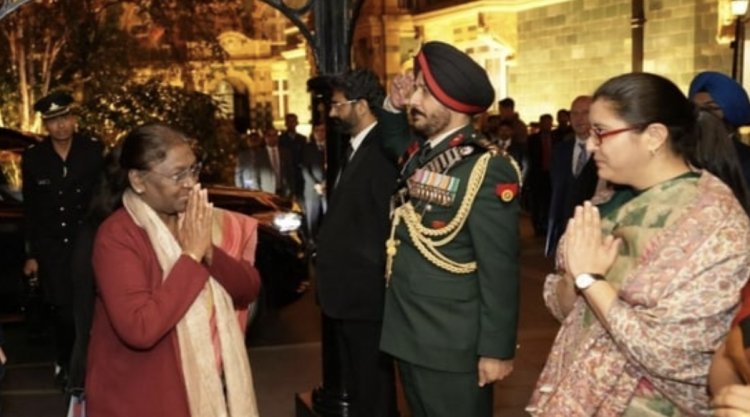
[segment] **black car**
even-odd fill
[[[262,309],[280,307],[298,298],[309,286],[309,270],[306,238],[302,231],[302,209],[297,203],[266,192],[219,185],[208,185],[209,200],[219,207],[249,215],[258,220],[258,241],[255,264],[261,275],[264,289],[256,306]]]
[[[247,214],[258,220],[258,243],[256,251],[256,265],[261,275],[263,288],[259,301],[255,303],[253,318],[268,308],[277,308],[298,298],[308,287],[309,272],[305,238],[302,232],[302,211],[298,204],[265,192],[240,189],[233,187],[208,185],[209,199],[218,207]],[[25,260],[20,166],[23,150],[42,138],[8,129],[0,128],[0,186],[0,265],[0,313],[22,312],[27,303],[30,289],[21,271]]]

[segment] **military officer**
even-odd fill
[[[414,417],[453,416],[488,417],[492,415],[492,384],[511,373],[516,344],[519,260],[519,234],[518,230],[520,175],[518,166],[503,150],[491,144],[473,129],[472,116],[485,111],[494,101],[493,88],[485,71],[468,56],[452,46],[441,42],[427,42],[415,58],[414,77],[399,76],[395,80],[385,106],[395,110],[410,104],[413,128],[425,140],[402,159],[401,187],[394,198],[391,235],[387,242],[387,287],[381,349],[397,359],[406,396]],[[406,116],[402,113],[383,118],[384,134],[399,135],[405,133]]]
[[[72,288],[70,272],[70,262],[72,245],[89,204],[93,186],[102,168],[103,145],[95,139],[76,133],[77,120],[73,112],[73,98],[65,92],[55,92],[35,102],[34,109],[40,113],[48,135],[41,143],[32,146],[23,154],[22,165],[23,201],[26,230],[27,261],[24,266],[24,273],[29,276],[38,275],[45,299],[52,311],[52,322],[56,353],[55,375],[59,382],[64,384],[75,333],[72,308]]]

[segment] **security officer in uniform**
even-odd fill
[[[72,290],[70,271],[71,248],[90,201],[93,185],[98,178],[103,164],[103,145],[95,139],[76,134],[77,120],[72,111],[73,98],[65,92],[55,92],[35,102],[34,109],[40,113],[45,127],[49,134],[41,143],[32,146],[24,152],[22,163],[23,199],[26,226],[27,259],[23,272],[28,276],[38,276],[45,299],[52,311],[52,322],[56,353],[55,376],[59,384],[65,383],[75,332],[73,321]]]
[[[494,101],[493,88],[485,71],[468,56],[452,46],[441,42],[430,42],[423,45],[415,60],[414,78],[401,75],[394,80],[385,108],[402,109],[409,103],[414,130],[425,139],[403,158],[400,190],[395,194],[391,236],[387,242],[387,286],[381,349],[396,358],[406,396],[414,417],[455,416],[488,417],[492,415],[492,384],[511,373],[516,344],[519,260],[519,206],[520,172],[514,160],[475,131],[471,116],[484,112]],[[402,113],[382,119],[384,134],[403,135],[407,117]]]

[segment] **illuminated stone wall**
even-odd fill
[[[593,92],[597,86],[611,76],[631,71],[630,0],[591,1],[587,0],[574,0],[568,2],[518,13],[518,42],[516,58],[508,71],[508,94],[514,98],[521,116],[527,122],[536,121],[541,113],[554,113],[558,108],[567,107],[575,96]],[[717,0],[652,0],[645,2],[646,19],[644,49],[644,70],[661,74],[673,80],[686,91],[689,81],[696,72],[707,69],[731,73],[731,51],[728,45],[717,42],[718,10]]]
[[[541,113],[555,113],[558,108],[568,107],[574,96],[590,93],[607,78],[631,70],[631,0],[590,0],[500,1],[486,0],[445,2],[445,7],[429,8],[422,13],[411,15],[400,0],[367,0],[354,33],[352,59],[355,67],[373,69],[385,82],[411,65],[411,57],[422,41],[441,40],[451,43],[468,52],[489,71],[499,99],[509,95],[515,99],[522,118],[528,122],[535,121]],[[726,20],[719,31],[719,13],[726,14],[729,0],[645,0],[644,70],[664,74],[685,90],[695,72],[708,69],[730,73],[732,54],[728,44]],[[305,82],[311,75],[311,58],[304,44],[284,49],[279,24],[269,26],[274,35],[272,45],[261,48],[238,47],[227,64],[212,65],[217,69],[211,78],[223,79],[226,71],[217,68],[233,67],[246,58],[254,71],[245,75],[251,109],[262,103],[273,104],[273,119],[279,128],[283,123],[283,113],[287,111],[298,113],[301,123],[306,124],[310,118],[309,99]],[[279,13],[257,8],[279,21]],[[236,79],[244,78],[230,73]]]

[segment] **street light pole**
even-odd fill
[[[632,57],[631,70],[634,72],[642,72],[643,68],[643,60],[644,28],[646,20],[644,13],[644,4],[643,0],[632,0],[631,7],[632,14],[631,21],[632,51]]]
[[[362,7],[364,0],[262,0],[282,13],[295,24],[310,45],[314,58],[317,76],[309,80],[307,84],[312,94],[312,107],[314,122],[326,117],[329,109],[330,93],[328,80],[330,76],[347,71],[351,68],[350,53],[355,25]],[[350,406],[350,394],[347,390],[345,383],[351,370],[344,366],[342,359],[346,356],[336,339],[336,334],[329,320],[323,320],[321,339],[322,361],[322,386],[315,388],[309,397],[305,394],[297,395],[295,403],[297,416],[352,417]],[[332,189],[338,169],[338,162],[343,158],[342,145],[347,142],[333,129],[327,129],[326,149],[328,189]],[[314,26],[310,30],[304,20],[306,14],[312,12]]]
[[[749,0],[731,0],[731,7],[732,13],[735,17],[735,30],[734,39],[732,43],[733,52],[732,71],[732,78],[742,85],[744,60],[744,40],[745,36],[744,25],[744,17],[747,12]]]

